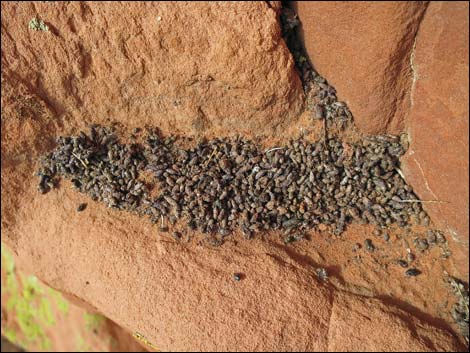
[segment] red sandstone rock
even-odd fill
[[[335,2],[331,1],[319,2],[304,2],[298,1],[297,5],[299,17],[302,23],[302,31],[307,51],[316,70],[328,80],[337,90],[339,99],[347,102],[354,116],[355,122],[364,133],[401,132],[404,127],[404,119],[408,111],[410,103],[409,97],[411,82],[410,57],[419,23],[426,7],[426,2]]]
[[[131,334],[103,316],[91,310],[86,310],[69,302],[61,293],[55,291],[41,282],[33,275],[29,275],[18,269],[9,250],[2,245],[1,277],[2,341],[2,352],[4,351],[3,335],[9,338],[13,343],[27,351],[56,351],[60,352],[85,351],[143,351],[143,346]]]
[[[248,134],[272,134],[277,129],[293,123],[301,110],[303,92],[293,66],[293,60],[281,37],[276,12],[277,3],[254,2],[236,3],[127,2],[108,4],[96,2],[17,2],[2,3],[2,77],[21,82],[37,93],[54,111],[57,119],[63,122],[76,122],[82,126],[90,122],[118,122],[126,125],[158,125],[166,132],[221,134],[228,130]],[[50,32],[29,30],[28,23],[34,17],[38,17],[49,26]]]
[[[364,133],[378,133],[407,131],[411,137],[411,148],[403,162],[403,172],[422,200],[441,200],[447,203],[424,204],[436,225],[451,234],[456,243],[451,245],[458,266],[457,272],[468,279],[469,199],[469,164],[468,61],[468,3],[431,2],[423,18],[423,12],[428,5],[422,2],[354,3],[322,2],[318,3],[298,2],[298,12],[301,20],[305,44],[313,64],[337,89],[340,98],[348,102],[358,126]]]
[[[410,350],[457,350],[463,348],[440,320],[437,328],[390,305],[384,306],[378,299],[357,297],[354,293],[387,294],[389,284],[395,284],[399,293],[414,304],[424,281],[418,278],[403,284],[402,277],[386,277],[373,264],[382,264],[375,258],[353,259],[346,248],[326,250],[332,239],[315,234],[315,241],[324,244],[325,251],[314,256],[312,243],[303,244],[295,251],[274,241],[244,241],[236,237],[220,248],[198,247],[197,239],[189,243],[177,243],[159,232],[146,220],[107,209],[70,190],[67,181],[58,190],[42,196],[36,192],[37,179],[32,177],[37,157],[51,147],[50,140],[58,134],[68,134],[90,123],[121,122],[126,130],[147,124],[161,127],[166,132],[205,136],[225,135],[235,132],[247,134],[280,135],[287,140],[299,132],[295,117],[301,106],[300,84],[292,69],[292,60],[279,36],[274,9],[263,3],[221,5],[137,4],[119,5],[118,11],[106,4],[2,3],[2,35],[7,39],[2,49],[2,208],[3,240],[10,245],[24,266],[52,286],[93,307],[130,331],[141,333],[159,349],[178,350],[323,350],[378,349],[403,349],[405,342]],[[330,265],[336,277],[347,274],[351,293],[342,294],[332,286],[319,283],[314,274],[310,256]],[[27,21],[38,13],[46,21],[55,37],[43,37],[49,33],[27,31]],[[428,270],[442,267],[424,258],[420,262],[428,281],[440,280],[440,273]],[[348,235],[362,239],[369,228],[363,227]],[[233,272],[243,272],[247,277],[238,283],[232,280]],[[80,202],[90,203],[84,213],[74,212]],[[348,264],[357,260],[360,266],[348,273]],[[351,327],[361,328],[368,335],[362,342],[359,329],[351,332]],[[152,11],[162,18],[155,26]],[[172,106],[175,98],[181,98],[181,105]],[[216,71],[213,82],[207,77]],[[396,325],[391,334],[389,324]]]
[[[375,299],[358,297],[352,294],[341,294],[328,284],[322,284],[315,275],[311,264],[274,242],[261,240],[244,241],[236,237],[218,249],[197,245],[197,240],[188,243],[174,241],[147,222],[139,222],[137,217],[108,210],[102,205],[90,203],[85,213],[71,212],[85,196],[76,194],[67,187],[35,199],[25,210],[30,218],[18,225],[23,236],[11,245],[25,269],[32,270],[49,285],[84,300],[100,310],[103,314],[132,331],[138,331],[160,350],[241,350],[309,350],[313,351],[363,349],[402,350],[406,347],[411,351],[458,350],[462,349],[457,340],[445,330],[438,329],[390,305],[385,306]],[[242,273],[245,277],[238,283],[231,278],[236,271]],[[180,229],[184,235],[188,230]]]
[[[469,63],[468,59],[469,47],[468,41],[469,33],[469,6],[467,2],[431,2],[422,23],[417,37],[413,60],[413,89],[411,93],[412,103],[407,122],[408,132],[411,139],[411,146],[403,163],[403,172],[422,200],[439,200],[445,203],[425,203],[424,207],[430,215],[436,226],[447,231],[455,242],[453,249],[454,255],[459,264],[459,269],[468,279],[469,260],[468,255],[469,233],[469,89]]]

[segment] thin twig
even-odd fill
[[[405,180],[405,177],[401,170],[399,168],[395,168],[395,170],[396,170],[403,180]]]
[[[449,203],[448,201],[434,200],[400,200],[395,202],[408,203]]]
[[[85,164],[83,160],[77,155],[73,152],[71,153],[82,163],[85,168],[88,168],[87,164]]]
[[[216,152],[216,149],[213,150],[213,151],[206,162],[205,161],[204,166],[207,166],[210,162],[212,159],[212,158]]]
[[[265,151],[265,153],[268,153],[272,151],[283,149],[285,147],[275,147],[277,148],[272,148]]]

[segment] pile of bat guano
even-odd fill
[[[39,190],[44,194],[56,185],[60,176],[70,179],[74,188],[115,209],[131,211],[150,216],[154,222],[173,223],[183,218],[190,228],[214,235],[222,239],[238,226],[248,239],[256,232],[268,230],[283,230],[293,241],[303,237],[303,231],[316,228],[320,224],[329,225],[335,234],[341,234],[349,222],[368,223],[383,227],[395,224],[403,227],[411,222],[429,223],[429,219],[411,188],[401,177],[399,171],[399,158],[407,149],[399,137],[384,135],[365,138],[359,144],[349,145],[333,139],[310,143],[302,139],[292,141],[286,146],[262,150],[257,145],[240,137],[222,138],[200,143],[192,149],[179,148],[176,137],[162,137],[155,130],[149,131],[144,144],[122,144],[110,128],[93,126],[89,135],[82,132],[77,136],[59,137],[54,151],[41,159]],[[138,176],[143,170],[152,171],[160,194],[150,198],[146,183]]]

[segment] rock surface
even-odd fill
[[[114,323],[98,313],[81,308],[69,302],[63,295],[40,282],[35,275],[27,275],[17,267],[9,250],[2,244],[1,278],[2,328],[2,351],[19,351],[4,346],[4,336],[26,351],[143,351],[143,346],[127,332]]]
[[[42,2],[14,3],[2,3],[2,67],[2,77],[23,83],[45,101],[61,122],[82,125],[91,122],[119,122],[127,125],[158,125],[165,131],[173,133],[182,132],[204,133],[209,130],[214,134],[224,133],[228,130],[246,134],[270,134],[296,120],[302,106],[302,89],[294,68],[292,58],[281,36],[275,6],[262,2],[232,3],[185,3],[151,2],[143,3],[125,2],[108,5],[96,2]],[[43,20],[51,30],[47,32],[30,30],[27,23],[35,17]]]
[[[277,2],[213,4],[124,3],[118,4],[45,2],[41,3],[2,3],[2,196],[2,239],[16,255],[20,265],[69,297],[95,308],[130,332],[139,332],[160,350],[348,350],[352,347],[368,350],[380,348],[392,350],[460,350],[464,349],[441,320],[432,320],[411,310],[419,295],[432,296],[423,283],[435,283],[440,289],[440,264],[424,258],[417,260],[427,277],[403,281],[402,273],[393,267],[394,277],[382,276],[382,265],[377,258],[357,255],[352,259],[350,252],[331,249],[315,256],[331,265],[331,273],[340,278],[349,263],[358,263],[351,276],[366,287],[381,282],[374,289],[344,290],[318,281],[306,252],[313,251],[312,241],[304,244],[301,252],[295,252],[269,237],[248,242],[236,236],[221,248],[198,246],[199,233],[193,241],[178,243],[145,220],[106,208],[71,190],[64,180],[58,190],[45,195],[37,193],[37,178],[32,177],[38,156],[51,148],[54,136],[76,132],[90,123],[107,124],[118,122],[127,130],[146,125],[160,126],[164,132],[203,137],[241,133],[245,135],[296,137],[299,129],[297,117],[303,105],[300,81],[294,71],[291,56],[282,40],[276,19]],[[385,127],[391,131],[402,125],[390,108],[385,122],[371,119],[370,132]],[[423,6],[418,3],[414,5],[382,5],[403,7],[396,15],[409,16],[412,30]],[[411,303],[397,305],[373,298],[395,290]],[[28,30],[28,23],[36,15],[50,27],[50,32]],[[328,73],[317,67],[338,89],[340,95],[348,100],[349,94],[334,80],[343,75]],[[369,230],[352,228],[355,239],[363,239]],[[391,93],[401,95],[406,85],[403,79]],[[314,239],[329,246],[331,239],[317,234]],[[396,67],[401,68],[407,52],[397,55]],[[363,92],[359,77],[350,93]],[[89,204],[83,213],[74,212],[81,201]],[[235,271],[244,275],[240,283],[232,280]],[[417,314],[412,317],[397,306]],[[334,262],[346,264],[335,270]],[[388,90],[390,86],[381,83],[378,87]],[[380,243],[375,253],[382,257]],[[396,285],[389,289],[390,277]],[[368,126],[364,117],[360,126]]]
[[[172,240],[166,233],[158,233],[154,227],[146,222],[136,222],[137,217],[108,210],[102,205],[90,204],[85,212],[75,213],[76,204],[86,196],[76,194],[67,187],[36,199],[24,209],[29,219],[20,223],[21,233],[30,235],[21,237],[13,247],[25,269],[32,270],[52,287],[84,300],[99,309],[103,314],[132,331],[138,331],[160,350],[184,351],[231,350],[291,350],[304,351],[349,350],[350,343],[367,350],[373,350],[383,344],[386,349],[399,350],[406,348],[412,351],[461,350],[458,340],[445,330],[436,328],[390,305],[385,306],[379,300],[338,292],[317,279],[311,265],[292,256],[284,247],[267,240],[242,241],[241,237],[236,237],[222,247],[214,248],[198,245],[197,240],[188,243]],[[233,273],[242,273],[242,280],[238,282],[233,280]],[[360,339],[364,333],[368,339]]]
[[[339,99],[346,101],[354,116],[357,126],[365,133],[401,132],[404,127],[404,121],[410,105],[409,95],[412,82],[411,77],[410,59],[418,27],[426,8],[426,2],[389,2],[385,3],[363,2],[339,2],[327,1],[314,3],[298,1],[296,6],[302,23],[302,32],[306,49],[315,68],[321,74],[337,89]]]
[[[455,242],[453,249],[454,255],[460,264],[459,269],[468,279],[469,263],[468,253],[469,237],[469,92],[469,63],[468,59],[469,47],[469,2],[454,3],[442,2],[431,2],[428,8],[417,37],[413,61],[413,77],[412,104],[406,123],[411,142],[411,147],[403,162],[403,172],[422,200],[440,200],[444,203],[425,203],[425,208],[437,226],[450,234]]]
[[[365,133],[407,132],[411,138],[411,148],[403,161],[403,173],[422,200],[441,200],[447,203],[428,203],[424,206],[435,222],[435,226],[447,231],[457,243],[451,245],[458,264],[458,272],[468,280],[469,200],[469,160],[468,63],[468,3],[448,3],[436,1],[430,3],[422,2],[354,3],[322,2],[318,3],[298,2],[297,7],[302,24],[302,31],[307,51],[314,66],[337,88],[340,99],[344,99],[352,110],[357,126]]]

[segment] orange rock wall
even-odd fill
[[[193,243],[178,243],[157,232],[155,226],[132,215],[112,211],[97,203],[90,203],[85,213],[74,212],[79,202],[90,202],[85,195],[75,193],[66,185],[44,196],[37,193],[37,179],[32,177],[38,156],[50,149],[55,135],[74,133],[91,123],[106,124],[117,123],[129,130],[147,125],[158,126],[165,132],[203,138],[238,133],[248,136],[295,138],[302,129],[303,91],[290,54],[282,39],[277,19],[278,2],[214,3],[123,2],[114,4],[95,2],[2,2],[2,189],[2,240],[9,246],[22,266],[51,286],[94,307],[127,330],[140,332],[161,350],[363,350],[462,350],[462,345],[444,321],[406,312],[413,305],[386,304],[386,300],[365,287],[375,281],[359,281],[364,287],[332,284],[335,277],[341,283],[340,270],[331,265],[332,283],[318,281],[306,251],[314,251],[312,243],[330,243],[317,233],[313,242],[300,244],[297,248],[285,248],[279,239],[243,241],[238,233],[221,249],[208,249]],[[451,245],[460,263],[460,274],[468,274],[468,187],[468,111],[468,41],[468,3],[297,3],[308,51],[315,68],[337,88],[339,97],[349,104],[359,127],[367,133],[408,131],[412,145],[402,171],[423,199],[434,198],[451,202],[427,207],[437,225],[456,232]],[[413,290],[422,290],[424,279],[399,277],[394,283],[404,298],[413,301]],[[347,249],[327,259],[315,254],[315,262],[332,263],[337,255],[348,264],[359,262],[357,279],[362,280],[363,266],[347,245]],[[32,31],[27,24],[35,16],[44,20],[50,32]],[[370,230],[351,227],[350,235],[362,240]],[[234,282],[231,275],[238,270],[247,273],[246,280]],[[377,266],[371,274],[380,281],[383,272]],[[369,265],[375,261],[370,254],[362,253]],[[394,326],[391,335],[382,334]]]
[[[402,168],[406,178],[422,200],[438,200],[443,202],[424,205],[437,227],[447,231],[455,241],[454,254],[460,261],[460,270],[468,277],[469,211],[469,65],[468,57],[469,49],[469,2],[330,2],[321,2],[297,2],[297,10],[302,23],[302,30],[305,46],[315,68],[336,87],[339,97],[348,103],[358,126],[364,133],[394,133],[407,132],[411,140],[411,147],[404,159]]]

